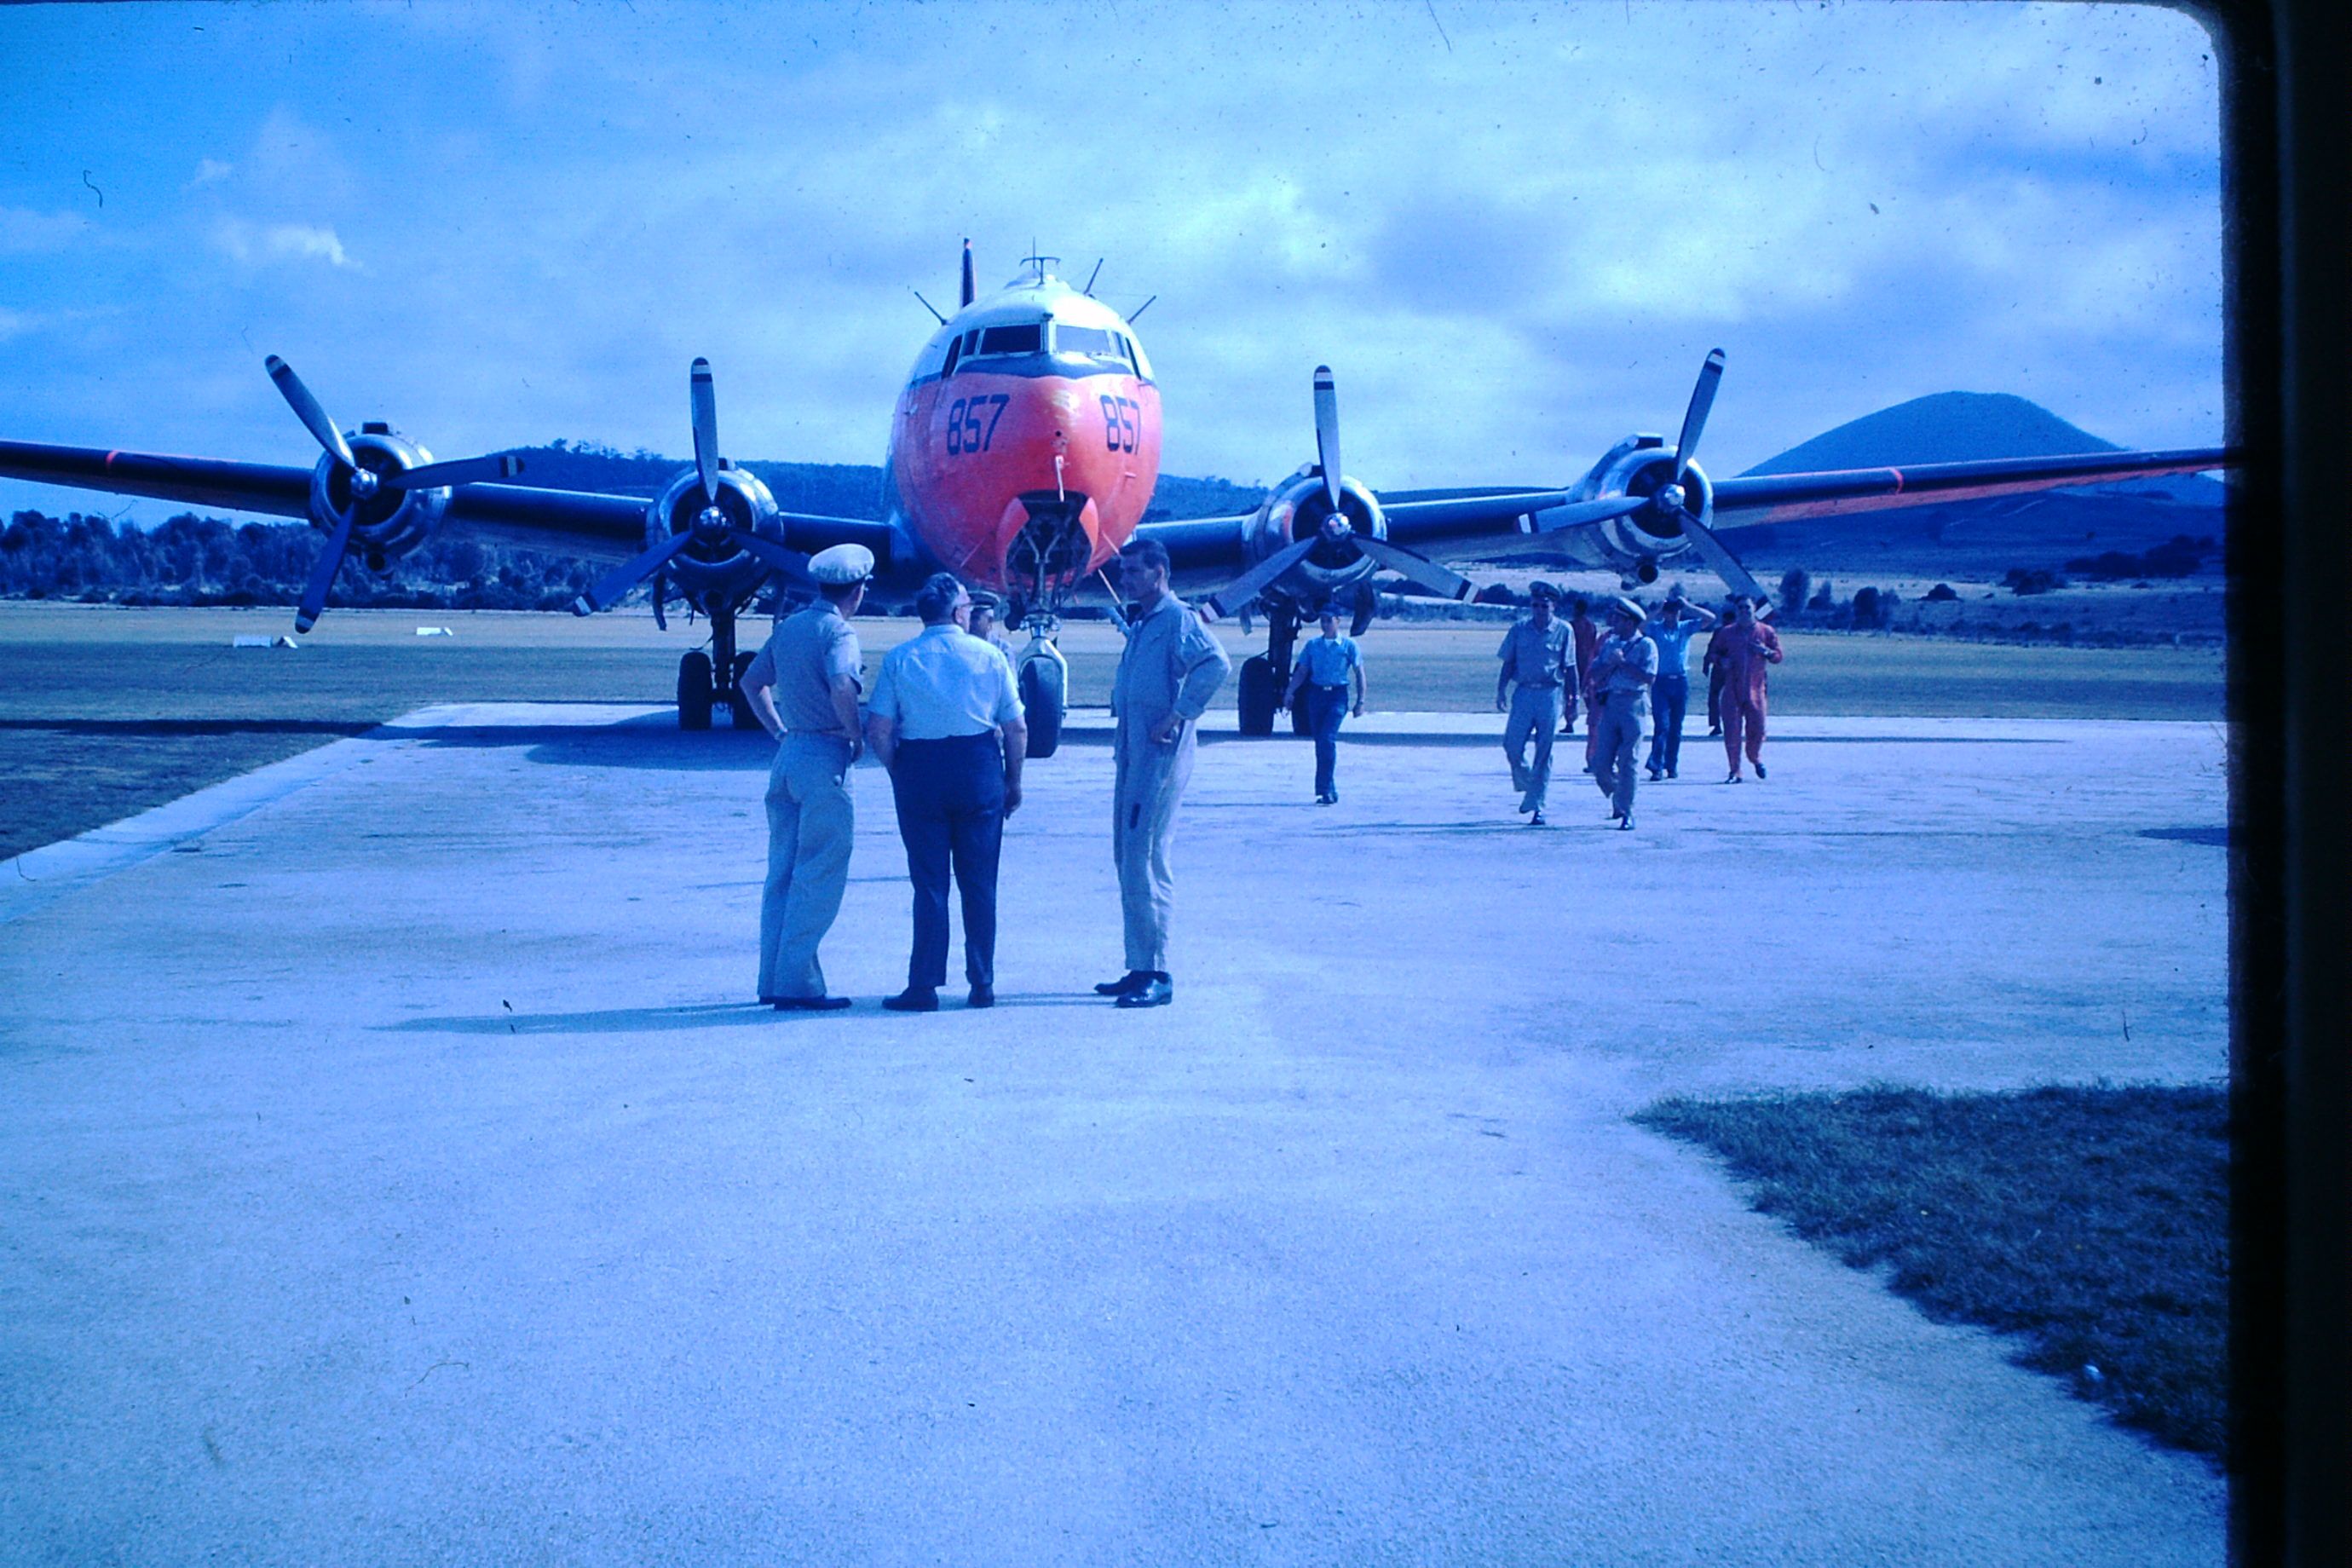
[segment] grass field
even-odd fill
[[[1754,1205],[1856,1268],[1884,1270],[1888,1285],[1937,1321],[1971,1323],[2017,1337],[2017,1361],[2063,1379],[2076,1394],[2109,1407],[2119,1420],[2171,1445],[2218,1458],[2226,1435],[2227,1102],[2221,1088],[2048,1088],[2001,1095],[1943,1095],[1906,1088],[1714,1102],[1675,1098],[1647,1109],[1636,1121],[1714,1150],[1751,1190]]]
[[[0,774],[15,785],[0,796],[0,857],[64,837],[429,703],[467,700],[667,702],[673,698],[678,656],[708,641],[705,626],[657,630],[649,616],[333,610],[300,648],[233,648],[234,636],[287,632],[285,609],[138,609],[16,602],[0,605]],[[2221,655],[2211,649],[2024,647],[1891,637],[1789,634],[1788,662],[1772,674],[1772,701],[1777,713],[2219,720],[2222,714]],[[1490,712],[1500,628],[1485,625],[1379,626],[1364,639],[1374,710]],[[1076,623],[1063,634],[1077,705],[1105,704],[1120,640],[1107,624]],[[916,629],[909,620],[860,620],[868,662]],[[1221,629],[1236,660],[1264,647],[1229,626]],[[450,637],[417,637],[419,624],[450,626]]]

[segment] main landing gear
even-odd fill
[[[685,731],[710,730],[715,708],[729,709],[733,729],[759,728],[759,720],[741,693],[740,682],[754,656],[736,650],[736,616],[728,614],[711,616],[712,644],[710,651],[695,650],[681,657],[677,690],[679,727]],[[722,683],[719,672],[727,672]]]
[[[1274,732],[1276,712],[1292,678],[1295,649],[1303,619],[1300,606],[1290,602],[1265,601],[1268,629],[1267,653],[1245,658],[1239,670],[1237,694],[1239,732],[1245,736],[1269,736]],[[1369,592],[1360,593],[1350,615],[1350,637],[1360,637],[1370,620],[1374,603]],[[1306,703],[1292,704],[1289,716],[1292,734],[1304,737],[1310,733]]]

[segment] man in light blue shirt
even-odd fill
[[[1658,618],[1648,625],[1647,634],[1658,649],[1657,673],[1652,684],[1653,733],[1645,768],[1652,782],[1675,776],[1680,743],[1688,700],[1688,649],[1695,634],[1717,623],[1712,613],[1687,601],[1679,584],[1670,588]]]
[[[885,656],[869,705],[867,730],[877,758],[888,769],[913,890],[913,941],[907,989],[883,1004],[893,1011],[936,1011],[949,950],[948,892],[951,871],[961,896],[970,1006],[992,1006],[998,873],[1003,823],[1021,803],[1021,775],[1026,741],[1025,720],[1013,671],[1004,653],[965,630],[971,600],[958,579],[942,572],[927,580],[917,599],[925,631]]]
[[[1336,610],[1327,606],[1319,616],[1320,635],[1300,649],[1285,698],[1286,705],[1297,701],[1303,689],[1308,694],[1307,715],[1315,747],[1317,804],[1326,805],[1336,804],[1336,741],[1352,693],[1352,713],[1362,716],[1366,685],[1360,651],[1351,638],[1339,635]]]

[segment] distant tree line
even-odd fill
[[[325,538],[306,524],[249,522],[236,526],[217,519],[181,513],[152,531],[77,512],[60,520],[28,510],[16,513],[0,537],[0,597],[148,605],[285,605],[297,602]],[[337,605],[465,609],[566,609],[594,578],[590,563],[468,541],[434,540],[377,574],[347,561],[332,593]]]

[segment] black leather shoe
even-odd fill
[[[1529,826],[1541,826],[1546,825],[1546,819],[1543,812],[1538,809],[1532,812],[1529,823]]]
[[[968,995],[967,1005],[972,1008],[989,1008],[994,1006],[995,997],[991,984],[976,983],[971,986]]]
[[[1631,830],[1635,826],[1632,816],[1628,815],[1621,818],[1617,824],[1620,830]]]
[[[852,1004],[851,999],[845,996],[821,995],[817,996],[784,997],[772,999],[772,1004],[777,1011],[832,1011],[848,1008]]]
[[[1137,989],[1119,994],[1115,1005],[1121,1009],[1150,1007],[1169,1005],[1172,1000],[1172,982],[1166,975],[1150,974],[1145,976],[1143,984]]]
[[[1093,989],[1099,996],[1123,996],[1144,987],[1151,978],[1150,972],[1131,971],[1118,980],[1097,984]]]
[[[881,1005],[886,1009],[901,1012],[929,1012],[939,1010],[939,1002],[936,988],[911,985],[900,994],[885,999]]]
[[[1760,781],[1768,777],[1765,764],[1759,760],[1754,763],[1754,766],[1757,776]]]

